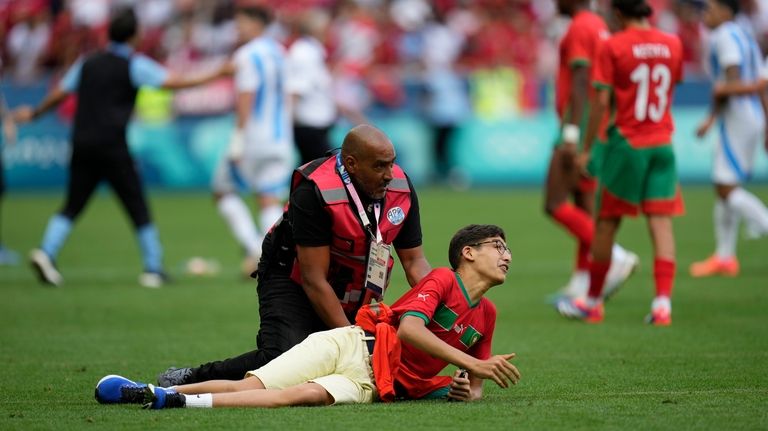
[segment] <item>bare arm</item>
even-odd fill
[[[714,123],[719,113],[720,113],[727,102],[727,97],[717,96],[713,90],[713,100],[711,110],[709,114],[697,128],[696,135],[700,138],[704,137]],[[740,78],[740,67],[735,65],[734,66],[730,66],[725,69],[725,82],[716,85],[722,85],[734,88],[743,88],[748,86],[749,84],[745,85]]]
[[[408,249],[397,249],[396,251],[404,270],[407,279],[411,287],[415,286],[419,281],[431,271],[431,267],[424,254],[422,245],[421,246]]]
[[[563,125],[564,129],[569,126],[580,127],[581,120],[584,113],[584,107],[588,100],[589,72],[589,68],[585,65],[576,65],[572,67],[571,91],[568,104],[568,118],[564,118]],[[564,133],[563,139],[565,143],[573,144],[574,145],[578,144],[578,134],[571,136],[568,133]]]
[[[46,95],[41,103],[37,107],[33,108],[29,106],[24,106],[17,108],[14,112],[14,120],[20,123],[25,123],[36,119],[45,113],[57,106],[67,97],[68,93],[62,90],[60,87],[56,86]]]
[[[480,360],[449,345],[441,340],[425,326],[425,322],[419,317],[407,315],[401,319],[398,331],[399,339],[436,358],[441,359],[458,367],[468,370],[471,378],[484,379],[490,379],[503,388],[509,387],[509,382],[516,384],[520,377],[520,373],[515,366],[508,362],[515,354],[496,355],[486,360]]]
[[[302,277],[302,285],[314,309],[325,324],[330,328],[347,326],[351,324],[346,316],[336,295],[327,280],[328,270],[330,263],[330,246],[313,247],[297,246],[297,258],[300,266]]]
[[[762,93],[768,85],[768,81],[762,79],[760,80],[747,83],[739,81],[735,82],[731,82],[729,81],[716,83],[713,88],[713,96],[716,98],[721,98],[731,96],[747,95],[757,93]]]
[[[182,76],[171,73],[166,80],[161,86],[161,88],[173,90],[187,88],[202,85],[228,75],[231,75],[234,71],[234,66],[230,63],[226,63],[214,71],[195,77],[190,77]]]
[[[583,147],[577,161],[580,170],[586,172],[589,161],[591,148],[597,136],[603,117],[610,106],[611,100],[611,90],[608,88],[598,88],[593,97],[592,105],[583,142]]]

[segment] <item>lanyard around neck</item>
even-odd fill
[[[371,224],[360,198],[354,186],[348,173],[343,165],[341,158],[341,154],[337,152],[336,159],[336,167],[339,174],[355,205],[364,228],[367,232],[371,233]],[[380,204],[379,202],[374,202],[374,215],[377,222],[375,236],[378,243],[382,242],[382,236],[379,228]]]

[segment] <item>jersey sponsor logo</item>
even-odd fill
[[[465,328],[466,327],[462,324],[458,324],[453,327],[454,331],[458,334],[462,334],[464,332]]]
[[[429,296],[429,294],[428,293],[424,294],[420,293],[417,293],[417,298],[422,299],[425,303],[427,299]]]
[[[405,216],[404,212],[401,207],[392,207],[387,213],[387,218],[392,225],[397,225],[401,224],[404,220]]]

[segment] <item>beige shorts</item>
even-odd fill
[[[377,396],[370,359],[364,338],[366,333],[360,328],[354,325],[311,334],[303,341],[259,369],[246,373],[246,377],[257,376],[267,389],[283,389],[312,381],[322,386],[334,399],[334,404],[359,404],[372,403]]]

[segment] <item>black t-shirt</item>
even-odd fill
[[[331,216],[326,210],[318,189],[314,183],[306,179],[302,179],[291,194],[287,218],[291,221],[293,238],[296,245],[313,247],[330,245],[332,239],[331,224]],[[409,178],[408,183],[410,191],[411,205],[410,209],[397,236],[393,242],[393,246],[397,249],[407,249],[417,247],[422,244],[422,236],[418,201],[416,192]],[[373,210],[374,201],[361,194],[360,197],[373,228],[377,228]],[[349,203],[355,213],[357,213],[353,200],[349,197]]]

